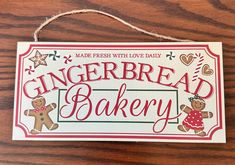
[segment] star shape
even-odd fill
[[[36,68],[41,65],[47,66],[46,59],[48,55],[46,54],[41,54],[37,49],[35,56],[34,56],[28,59],[33,62],[34,62],[34,68]]]

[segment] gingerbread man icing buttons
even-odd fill
[[[35,118],[34,127],[31,131],[32,134],[37,134],[41,132],[42,130],[42,126],[45,125],[48,130],[53,130],[57,129],[59,125],[58,124],[53,122],[49,115],[49,111],[50,112],[56,108],[56,104],[54,103],[52,103],[46,106],[46,102],[45,98],[41,96],[36,96],[32,101],[32,107],[33,105],[34,109],[29,109],[24,111],[24,114],[27,116],[31,116]]]
[[[180,109],[184,112],[188,114],[186,118],[183,120],[182,125],[178,125],[178,129],[183,132],[187,132],[191,129],[194,130],[195,134],[199,136],[206,136],[206,134],[204,131],[204,127],[203,118],[211,118],[213,117],[213,113],[212,112],[204,111],[202,113],[202,110],[204,110],[206,105],[205,101],[197,95],[193,96],[195,97],[190,97],[189,99],[191,103],[191,108],[186,105],[182,104],[180,107]]]

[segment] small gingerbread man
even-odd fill
[[[32,101],[32,106],[36,109],[29,109],[24,111],[24,114],[27,116],[33,116],[35,119],[34,127],[31,131],[32,134],[37,134],[41,132],[43,124],[44,125],[50,130],[53,130],[58,128],[58,124],[54,123],[53,122],[50,117],[49,115],[49,111],[50,112],[56,108],[56,104],[54,103],[52,103],[46,106],[46,102],[45,98],[41,96],[36,96]]]
[[[187,132],[191,129],[193,129],[196,135],[200,136],[204,136],[207,134],[203,131],[204,129],[203,117],[204,118],[211,118],[213,117],[213,113],[212,112],[204,111],[202,112],[206,105],[205,101],[197,95],[193,97],[190,97],[189,99],[191,103],[191,108],[184,104],[180,106],[180,109],[184,112],[188,114],[186,118],[183,120],[182,125],[180,125],[179,124],[178,129],[183,132]]]

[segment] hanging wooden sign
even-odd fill
[[[82,43],[36,42],[18,42],[17,57],[13,136],[13,140],[54,140],[103,141],[148,141],[171,142],[213,142],[220,143],[225,142],[225,120],[223,74],[222,43],[214,42],[146,43]]]

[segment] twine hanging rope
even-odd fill
[[[40,32],[42,29],[53,21],[61,17],[68,15],[78,14],[89,13],[95,13],[103,15],[111,18],[139,32],[141,32],[145,34],[153,37],[158,38],[174,41],[185,42],[190,42],[191,40],[186,39],[182,39],[173,37],[151,32],[138,27],[131,24],[118,17],[103,11],[91,9],[82,9],[80,10],[74,10],[62,13],[59,14],[52,17],[48,19],[44,22],[35,30],[34,35],[34,41],[37,42],[39,37],[38,37]]]

